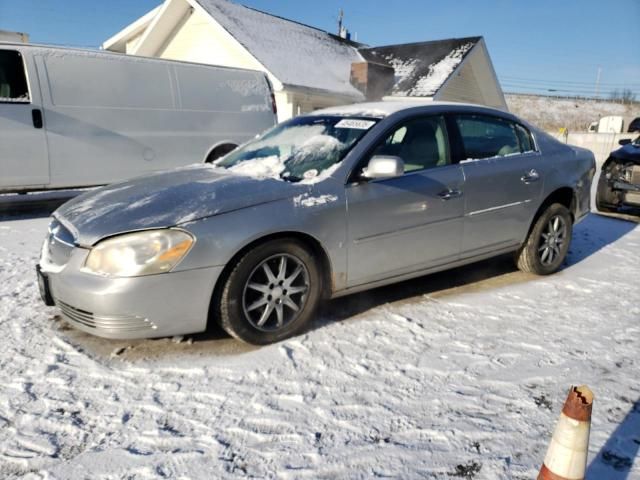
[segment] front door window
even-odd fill
[[[30,99],[22,56],[19,52],[11,50],[0,50],[0,102],[11,103],[29,103]]]

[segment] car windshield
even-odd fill
[[[331,174],[350,150],[378,120],[370,118],[356,118],[332,116],[307,116],[295,118],[279,125],[215,162],[216,166],[223,167],[236,173],[266,178],[277,178],[294,182],[314,183],[323,179]]]
[[[640,136],[638,136],[633,142],[634,145],[640,145]]]

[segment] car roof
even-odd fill
[[[418,108],[428,109],[431,108],[440,110],[444,107],[453,107],[457,109],[467,107],[471,110],[490,112],[503,116],[512,117],[512,115],[507,112],[480,105],[452,102],[444,102],[419,99],[394,99],[375,102],[367,102],[327,108],[315,111],[308,115],[330,115],[362,117],[383,118],[402,111]]]

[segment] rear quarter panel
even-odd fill
[[[591,184],[595,170],[595,158],[591,151],[561,143],[546,133],[536,128],[532,128],[539,148],[541,152],[541,167],[544,173],[543,177],[544,181],[543,191],[541,202],[545,201],[549,196],[559,189],[568,187],[574,191],[574,208],[572,213],[576,222],[582,219],[590,210],[590,194]]]

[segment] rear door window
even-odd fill
[[[521,151],[524,153],[531,152],[535,151],[535,145],[532,138],[531,134],[526,128],[519,124],[515,124],[516,133],[518,137],[520,143]]]
[[[29,103],[30,99],[23,59],[22,55],[18,51],[10,50],[0,50],[0,102],[7,103]]]
[[[518,154],[522,152],[518,135],[516,131],[516,125],[510,121],[495,117],[480,115],[456,115],[455,119],[463,144],[463,160],[480,159]]]

